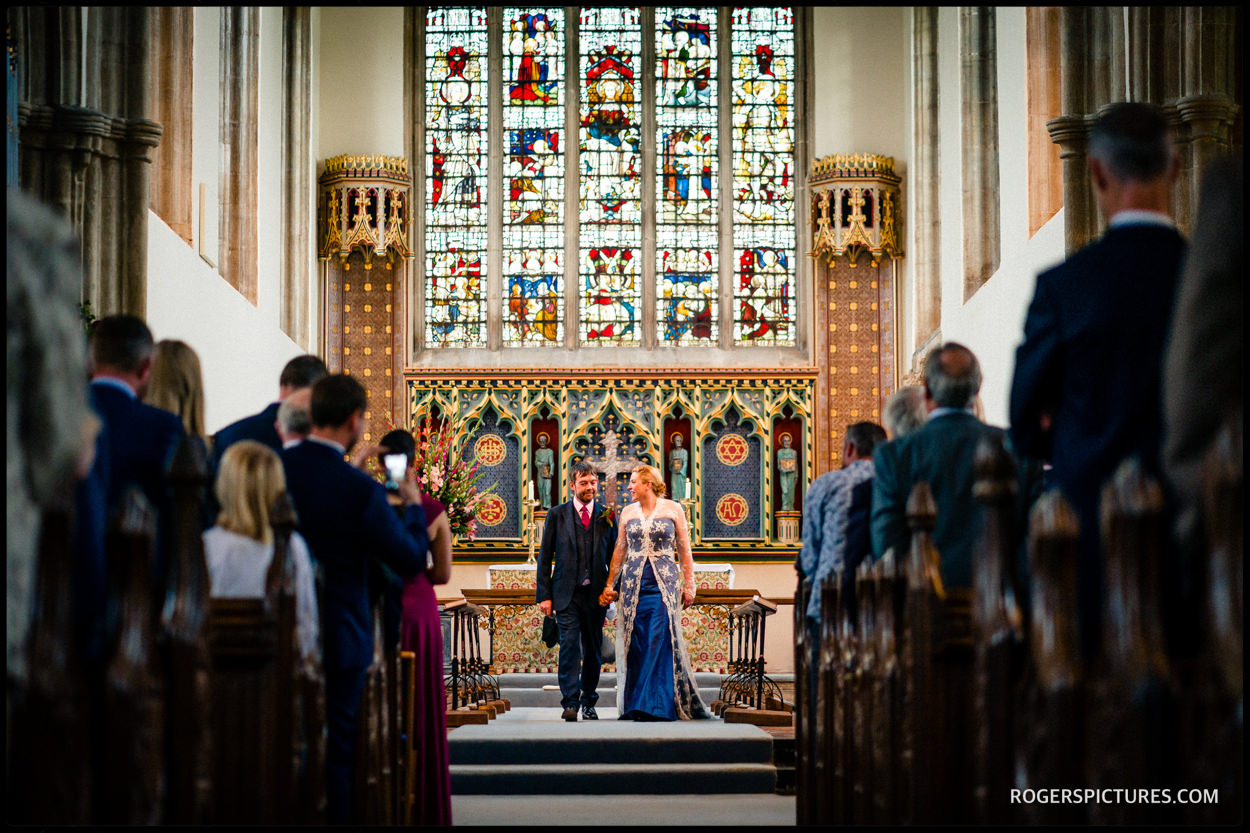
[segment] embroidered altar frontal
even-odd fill
[[[720,561],[793,558],[797,541],[787,540],[777,516],[801,509],[804,489],[814,476],[812,416],[815,368],[725,369],[650,368],[601,370],[415,369],[405,370],[408,428],[430,418],[457,426],[463,460],[479,467],[481,487],[494,486],[478,509],[476,539],[456,542],[457,561],[526,556],[539,545],[546,509],[569,500],[570,467],[583,458],[596,470],[600,481],[599,500],[619,510],[629,502],[628,479],[639,462],[660,469],[669,494],[685,506],[695,555]]]

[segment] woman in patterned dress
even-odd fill
[[[634,501],[622,510],[617,541],[601,603],[604,607],[619,597],[616,654],[618,661],[618,707],[621,719],[646,720],[702,719],[711,717],[698,692],[681,627],[681,611],[692,603],[695,595],[694,570],[685,513],[679,504],[663,497],[665,489],[659,470],[643,464],[632,472],[628,487]],[[612,590],[620,576],[620,591]]]

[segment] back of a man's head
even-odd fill
[[[856,456],[861,459],[871,457],[876,446],[887,440],[886,432],[882,426],[869,421],[863,421],[850,425],[846,430],[846,442],[854,448]]]
[[[291,359],[285,366],[280,376],[280,388],[294,390],[310,387],[316,382],[328,375],[328,369],[325,363],[320,357],[308,353]]]
[[[333,374],[320,379],[313,385],[310,412],[313,428],[338,428],[344,425],[355,412],[363,410],[367,407],[367,395],[363,386],[354,378],[346,374]]]
[[[971,407],[982,382],[982,376],[978,361],[972,351],[959,343],[950,342],[932,349],[926,358],[924,371],[926,395],[939,407],[964,409]]]
[[[128,373],[138,372],[145,361],[151,358],[154,350],[154,340],[151,331],[141,318],[131,315],[120,314],[101,318],[93,323],[89,337],[89,371],[93,374],[110,370]]]
[[[278,409],[277,418],[281,433],[286,437],[307,437],[311,430],[311,419],[308,401],[302,401],[296,396],[291,396],[283,400]]]
[[[927,413],[924,402],[924,391],[920,385],[909,385],[893,393],[887,400],[882,415],[884,427],[890,436],[896,439],[912,433],[922,427],[927,417]]]
[[[1174,152],[1166,118],[1157,106],[1141,102],[1119,102],[1106,107],[1099,115],[1091,129],[1088,147],[1089,156],[1101,162],[1111,175],[1120,181],[1152,182],[1170,173]]]

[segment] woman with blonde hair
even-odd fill
[[[144,397],[146,403],[175,414],[180,418],[188,435],[199,438],[207,444],[208,440],[204,430],[204,397],[201,364],[197,354],[189,345],[179,340],[164,339],[156,343],[152,359],[150,375]]]
[[[270,509],[277,497],[286,490],[285,474],[278,455],[262,443],[242,439],[227,448],[221,460],[215,490],[221,508],[216,525],[202,533],[210,581],[210,596],[220,598],[259,598],[264,596],[267,573],[274,555],[274,543],[270,520]],[[302,655],[307,658],[319,657],[317,605],[311,560],[307,544],[298,532],[291,532],[288,567],[293,568],[296,597],[296,616],[298,640]]]
[[[653,465],[639,465],[630,476],[629,488],[633,501],[621,512],[617,542],[600,604],[606,606],[619,597],[617,626],[618,708],[621,719],[646,721],[707,718],[711,716],[699,695],[681,627],[681,611],[693,603],[696,592],[689,534],[684,509],[676,502],[664,498],[665,488],[661,474]],[[620,576],[620,593],[612,589]]]

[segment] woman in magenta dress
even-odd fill
[[[414,811],[412,823],[422,825],[448,825],[452,824],[446,720],[446,701],[443,676],[443,634],[434,587],[450,579],[452,553],[450,525],[443,505],[436,499],[423,495],[422,500],[430,543],[430,553],[425,572],[404,581],[401,620],[401,650],[415,653],[412,749],[416,752],[414,780]],[[383,438],[381,444],[389,450],[405,452],[410,466],[415,453],[415,444],[407,432],[395,431]],[[390,434],[403,434],[408,440],[407,444]]]

